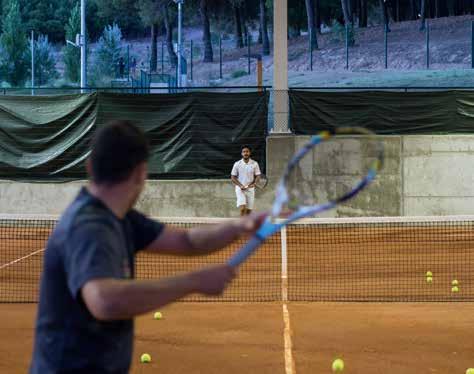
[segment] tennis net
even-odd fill
[[[238,277],[218,300],[248,302],[289,300],[296,301],[394,301],[403,302],[474,301],[474,216],[450,217],[345,218],[341,219],[307,219],[288,226],[268,240],[257,253],[240,268]],[[37,302],[45,244],[58,219],[54,216],[0,215],[0,302]],[[223,262],[246,241],[242,238],[223,251],[204,257],[179,257],[156,255],[140,252],[136,262],[136,276],[140,279],[158,278],[195,269],[203,266]],[[169,218],[160,220],[169,225],[188,228],[200,225],[214,225],[226,219],[209,219]],[[185,301],[213,301],[217,299],[198,295],[190,295]],[[458,292],[452,292],[452,280],[458,280]],[[432,282],[427,281],[426,272],[432,272]]]

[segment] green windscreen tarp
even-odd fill
[[[347,126],[359,126],[367,128],[379,134],[438,134],[461,133],[474,133],[474,91],[412,92],[405,93],[399,92],[368,91],[360,92],[315,92],[299,90],[291,90],[289,94],[290,98],[290,128],[297,135],[310,135],[322,130],[329,130],[336,127]]]
[[[246,144],[253,148],[253,156],[265,169],[265,150],[267,126],[268,92],[238,93],[216,93],[194,92],[174,95],[145,95],[98,93],[81,95],[24,97],[12,96],[0,96],[0,178],[39,181],[81,179],[86,177],[84,163],[89,154],[89,145],[95,130],[109,121],[116,119],[132,120],[145,131],[151,146],[149,169],[150,178],[165,179],[228,178],[233,163],[240,158],[240,146]]]

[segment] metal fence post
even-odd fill
[[[428,20],[426,20],[426,68],[429,69],[430,67],[430,26]]]
[[[162,40],[161,45],[161,73],[164,74],[164,43]]]
[[[350,69],[349,68],[349,29],[347,24],[346,22],[345,29],[345,36],[346,46],[345,44],[346,52],[346,70]]]
[[[389,68],[388,67],[388,29],[387,25],[385,25],[384,32],[384,41],[385,59],[385,69]]]
[[[310,71],[313,71],[313,39],[312,32],[311,28],[309,34],[309,38],[310,56]]]
[[[219,76],[221,80],[223,78],[222,65],[222,38],[223,37],[219,36]]]
[[[250,54],[251,50],[250,46],[251,42],[251,37],[249,32],[247,39],[248,58],[248,75],[252,74],[251,73],[251,59]]]
[[[471,21],[471,68],[473,68],[474,70],[474,21]]]
[[[192,82],[193,78],[193,42],[191,39],[190,44],[190,79]]]

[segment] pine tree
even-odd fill
[[[71,45],[67,44],[63,51],[63,57],[65,65],[65,75],[66,79],[72,82],[79,82],[80,78],[80,49]],[[76,36],[78,34],[80,34],[80,8],[78,3],[72,10],[68,22],[65,27],[66,39],[75,42]]]
[[[20,8],[17,0],[10,0],[5,4],[4,13],[5,15],[2,26],[3,32],[0,38],[0,73],[3,79],[13,86],[21,86],[26,82],[28,67],[27,53],[28,43],[20,12]]]

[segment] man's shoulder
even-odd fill
[[[115,225],[115,221],[109,212],[103,207],[93,201],[81,199],[76,199],[66,210],[61,217],[57,227],[60,232],[70,234],[72,230],[80,229],[84,233],[88,231],[92,232],[101,230],[114,229]]]
[[[240,167],[242,163],[242,160],[239,160],[233,163],[235,164],[233,166],[236,168]]]

